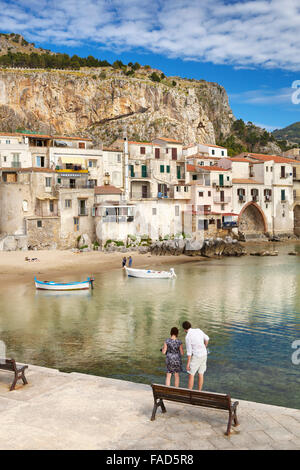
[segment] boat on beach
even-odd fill
[[[34,278],[36,289],[54,291],[64,291],[81,290],[86,289],[93,288],[93,278],[87,278],[86,281],[78,282],[74,282],[64,283],[48,281],[39,281],[36,277]]]
[[[156,271],[148,269],[139,269],[129,268],[125,266],[125,270],[129,278],[130,277],[140,278],[157,279],[161,279],[165,278],[170,279],[176,278],[175,270],[171,267],[169,271]]]

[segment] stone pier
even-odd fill
[[[245,449],[255,450],[262,449],[300,449],[300,410],[293,409],[239,400],[238,413],[240,424],[229,437],[224,435],[228,417],[227,412],[166,402],[167,413],[162,415],[159,409],[154,422],[150,421],[153,403],[151,386],[112,379],[76,373],[62,373],[57,370],[30,365],[26,375],[29,384],[25,386],[19,381],[15,391],[9,392],[9,386],[14,378],[12,373],[0,371],[0,450],[20,449],[53,450],[95,449],[104,450],[152,450]]]

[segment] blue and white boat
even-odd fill
[[[36,289],[55,291],[62,291],[81,290],[86,289],[93,288],[93,278],[88,277],[86,281],[80,282],[75,282],[63,283],[47,281],[39,281],[36,277],[34,278]]]

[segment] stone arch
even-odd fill
[[[238,220],[238,225],[240,231],[246,234],[252,234],[267,233],[267,221],[264,213],[260,206],[254,202],[248,202],[242,209],[239,215]]]
[[[299,236],[300,234],[300,206],[299,204],[295,204],[293,209],[294,215],[294,231],[295,235]]]

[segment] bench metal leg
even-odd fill
[[[15,373],[15,377],[13,382],[10,388],[10,391],[13,391],[15,388],[18,378],[18,377]]]
[[[157,409],[160,405],[162,413],[166,413],[166,409],[164,403],[162,399],[159,399],[154,401],[154,405],[151,418],[151,421],[155,420],[155,417]]]
[[[227,428],[225,435],[229,436],[230,434],[231,427],[233,415],[231,411],[229,412],[229,416]]]
[[[237,417],[237,408],[238,402],[235,402],[232,406],[230,411],[229,412],[229,416],[227,428],[225,435],[229,436],[230,434],[232,422],[233,419],[234,426],[238,426],[239,424]]]
[[[155,419],[155,417],[158,406],[156,402],[154,402],[154,405],[151,418],[151,421],[154,421]]]
[[[24,385],[28,384],[27,380],[25,376],[25,372],[23,370],[21,378],[23,382]]]

